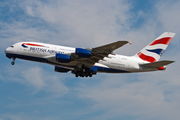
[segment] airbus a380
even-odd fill
[[[144,48],[133,56],[127,56],[114,54],[113,51],[122,46],[131,42],[129,41],[118,41],[113,43],[98,47],[90,49],[78,48],[67,47],[63,46],[48,44],[36,42],[20,42],[13,45],[9,47],[5,50],[6,56],[11,59],[12,58],[13,60],[11,64],[14,65],[16,58],[34,61],[46,63],[50,64],[55,66],[55,72],[61,72],[65,73],[71,71],[76,77],[80,76],[81,77],[91,77],[95,74],[99,72],[110,73],[124,73],[145,72],[152,71],[165,70],[167,65],[173,62],[168,60],[159,61],[161,56],[175,35],[175,33],[165,32]]]

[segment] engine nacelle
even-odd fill
[[[55,67],[54,71],[59,72],[67,73],[67,72],[71,70],[63,68],[56,66]]]
[[[63,63],[69,63],[71,58],[70,57],[69,55],[57,53],[56,56],[56,61]]]
[[[89,58],[91,54],[91,51],[89,50],[84,49],[80,48],[76,48],[76,55],[80,58]]]

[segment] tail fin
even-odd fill
[[[140,58],[145,61],[151,62],[155,62],[159,60],[161,56],[166,49],[169,44],[175,35],[175,33],[165,32],[157,38],[147,46],[144,48],[139,52],[135,55],[135,56]]]

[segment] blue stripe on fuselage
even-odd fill
[[[120,70],[109,68],[97,66],[93,66],[91,69],[93,68],[98,70],[100,72],[115,73],[130,73],[128,71]]]
[[[9,58],[16,58],[28,60],[39,62],[50,63],[48,64],[58,65],[62,66],[75,68],[77,66],[68,66],[60,64],[59,64],[52,62],[51,62],[44,58],[41,58],[29,56],[16,54],[7,54],[5,55]],[[94,66],[91,68],[89,69],[95,71],[93,70],[97,70],[95,72],[99,71],[100,72],[115,73],[128,73],[130,72],[126,71],[114,69],[103,67],[98,66]]]
[[[27,60],[39,62],[47,63],[55,65],[59,66],[57,65],[68,67],[76,67],[74,66],[67,66],[60,64],[56,64],[58,63],[51,62],[44,58],[41,58],[29,56],[16,54],[7,54],[5,55],[9,57],[7,58],[17,58]]]

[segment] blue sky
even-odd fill
[[[68,0],[70,1],[62,0],[1,0],[0,3],[0,62],[0,109],[0,120],[62,120],[77,120],[81,119],[92,120],[98,120],[102,119],[107,120],[118,120],[122,119],[131,120],[167,120],[171,119],[178,120],[180,116],[179,114],[180,110],[180,89],[179,72],[180,64],[179,60],[180,56],[179,52],[180,48],[179,33],[180,23],[179,25],[180,17],[179,12],[180,1],[176,0],[110,0]],[[75,47],[83,47],[90,48],[99,46],[119,40],[126,40],[133,39],[132,45],[126,45],[114,52],[118,54],[129,55],[133,55],[165,31],[175,32],[176,35],[160,60],[175,60],[176,62],[168,66],[166,71],[160,72],[128,74],[99,74],[90,78],[75,78],[72,73],[64,74],[54,72],[54,66],[46,64],[16,59],[15,67],[10,64],[11,60],[5,57],[4,50],[9,46],[17,42],[24,41],[35,41]]]

